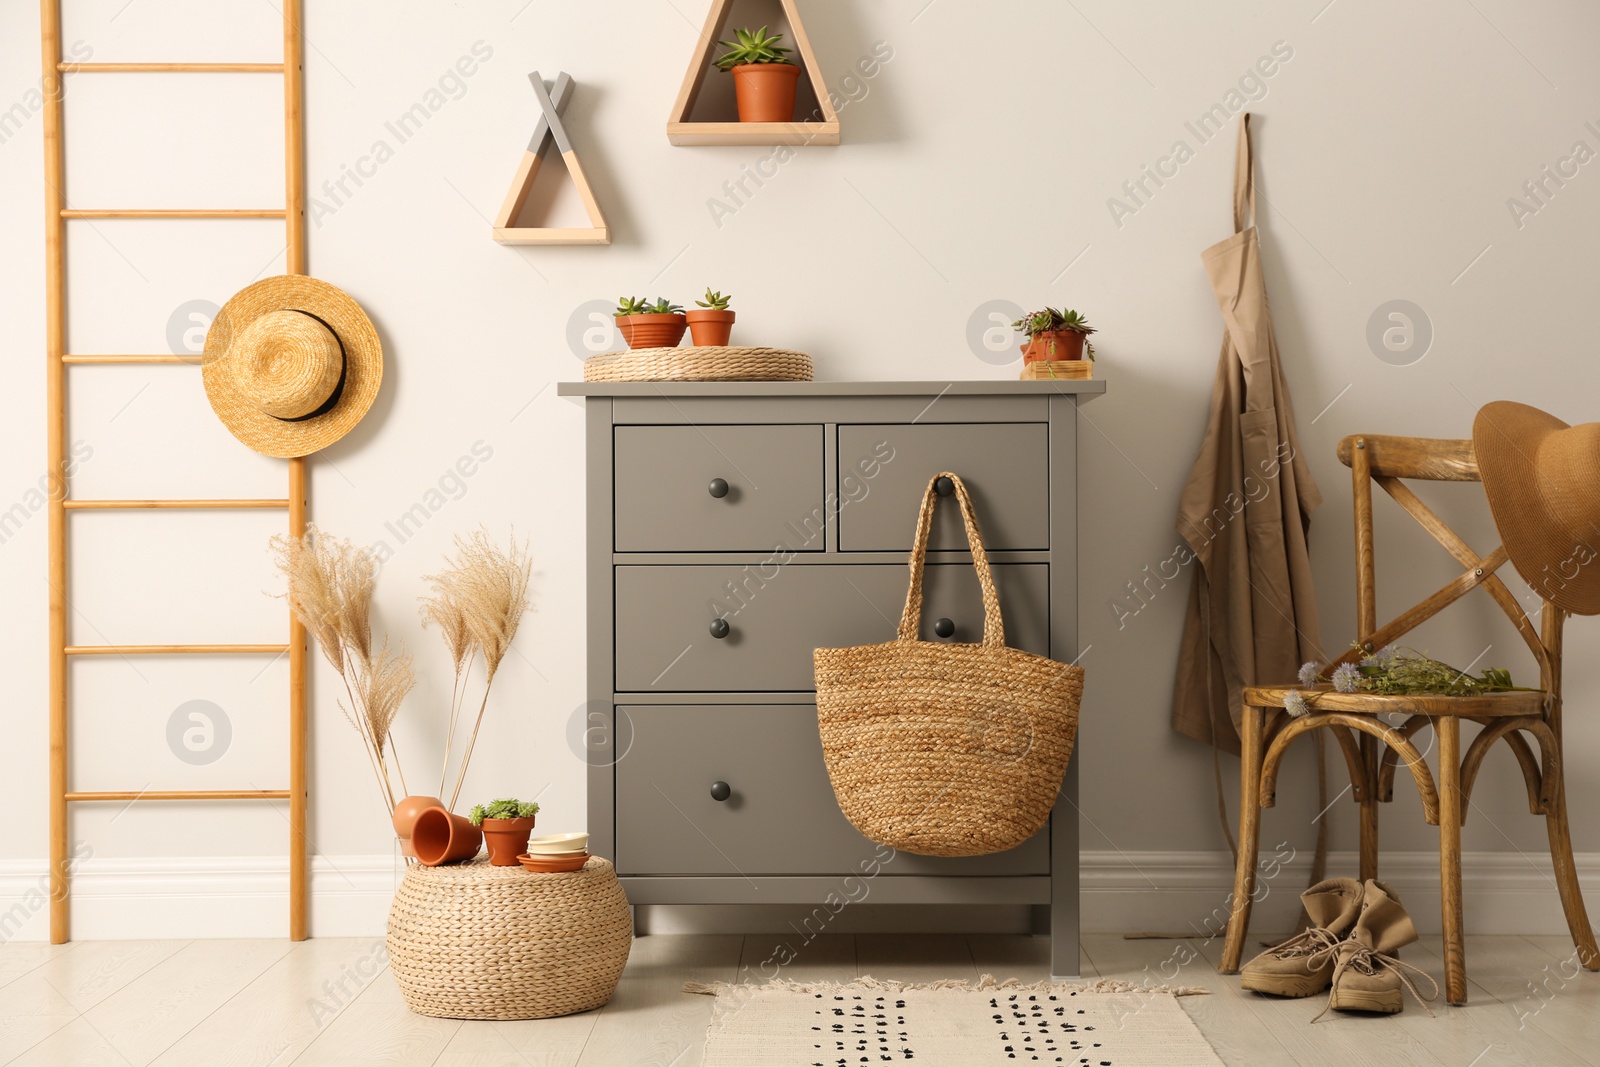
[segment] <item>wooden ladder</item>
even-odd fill
[[[168,801],[289,800],[289,938],[302,941],[307,935],[306,643],[304,630],[291,616],[286,644],[73,645],[68,643],[68,512],[83,510],[126,509],[284,509],[291,537],[305,533],[307,499],[305,460],[288,459],[288,494],[281,499],[72,500],[67,480],[66,370],[73,365],[194,364],[194,359],[176,355],[69,355],[67,348],[65,245],[67,221],[74,219],[284,219],[287,274],[306,273],[301,0],[282,0],[284,60],[280,63],[66,63],[61,50],[61,0],[41,0],[46,220],[48,458],[52,489],[48,505],[50,704],[50,816],[51,942],[60,944],[70,939],[69,804],[87,802],[155,800]],[[283,209],[81,209],[68,206],[64,191],[63,92],[66,73],[217,73],[279,74],[284,82],[286,201]],[[69,659],[78,656],[285,654],[289,657],[290,768],[288,789],[87,791],[69,788]]]

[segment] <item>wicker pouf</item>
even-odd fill
[[[600,1007],[611,998],[629,955],[633,929],[627,900],[609,861],[592,857],[579,872],[534,875],[520,867],[495,867],[482,857],[467,863],[437,867],[411,866],[395,896],[388,921],[387,944],[391,968],[409,1008],[422,1015],[467,1019],[508,1020],[558,1016]]]

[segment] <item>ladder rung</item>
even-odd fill
[[[96,73],[189,72],[211,73],[222,72],[255,73],[282,73],[284,68],[282,63],[178,63],[155,62],[133,63],[86,63],[62,62],[57,65],[57,72],[74,73],[83,72]]]
[[[65,500],[62,505],[69,510],[174,509],[286,509],[289,505],[289,499],[242,499],[165,499],[143,500],[126,499],[84,500]]]
[[[64,364],[183,364],[198,365],[201,359],[197,356],[184,356],[164,354],[138,355],[68,355],[60,356]]]
[[[64,648],[65,654],[70,656],[89,655],[164,655],[187,654],[280,654],[288,651],[288,644],[172,644],[168,645],[69,645]]]
[[[144,791],[88,791],[66,792],[65,799],[71,802],[157,800],[239,800],[288,799],[291,795],[289,790],[215,790],[203,791],[169,790],[165,791],[148,790]]]
[[[198,219],[207,218],[230,219],[248,218],[271,219],[283,219],[287,213],[281,209],[61,209],[61,218],[100,219]]]

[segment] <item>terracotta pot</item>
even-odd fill
[[[1024,364],[1040,361],[1081,361],[1086,335],[1071,330],[1057,330],[1035,334],[1023,349]]]
[[[794,64],[761,63],[737,65],[731,68],[734,79],[739,120],[743,122],[789,122],[793,120],[796,90],[800,69]]]
[[[484,835],[466,817],[454,814],[441,807],[427,809],[420,813],[412,827],[412,843],[417,859],[426,866],[435,866],[470,859],[478,853]]]
[[[735,320],[735,312],[730,310],[696,309],[685,313],[694,346],[726,346],[729,342],[732,324]]]
[[[415,853],[411,843],[412,832],[416,819],[422,812],[431,808],[443,808],[443,802],[437,798],[429,796],[407,796],[397,803],[392,818],[392,822],[395,832],[401,843],[402,854],[408,857],[414,857]]]
[[[504,819],[486,818],[482,821],[481,831],[488,850],[490,864],[500,866],[515,866],[519,864],[518,856],[526,851],[530,835],[536,821],[534,817]]]
[[[686,329],[686,319],[683,313],[665,314],[651,314],[616,316],[616,322],[625,342],[633,349],[678,346]]]

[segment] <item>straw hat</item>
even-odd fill
[[[205,339],[202,367],[204,385],[213,410],[235,436],[255,451],[281,458],[304,456],[332,444],[351,430],[372,405],[382,380],[382,349],[376,330],[360,306],[339,288],[308,276],[286,275],[262,279],[235,294],[217,313]]]
[[[1474,422],[1473,441],[1481,478],[1509,559],[1538,595],[1575,615],[1600,614],[1600,422],[1571,426],[1536,408],[1502,400],[1482,406]]]

